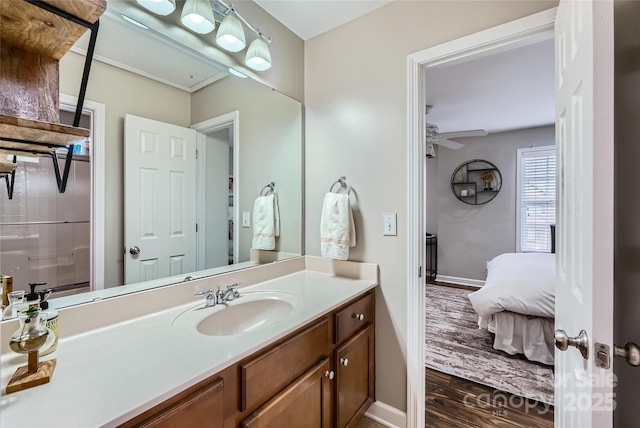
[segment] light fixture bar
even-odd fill
[[[222,0],[215,0],[220,4],[228,10],[233,10],[236,17],[242,21],[248,28],[261,38],[267,43],[272,43],[272,38],[267,36],[261,32],[257,28],[253,26],[237,12],[231,3],[227,4]]]

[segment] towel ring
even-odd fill
[[[260,192],[260,196],[266,196],[270,193],[269,192],[275,193],[275,182],[271,182],[262,188]],[[266,193],[265,191],[266,188]],[[264,194],[262,193],[265,192]]]
[[[347,194],[350,194],[350,186],[347,181],[345,176],[342,176],[336,181],[331,185],[329,192],[333,192],[333,189],[336,184],[339,184],[340,187],[342,187],[346,188]]]

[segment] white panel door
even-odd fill
[[[196,271],[196,131],[186,128],[131,115],[125,115],[125,180],[125,283],[127,284]]]
[[[612,345],[613,329],[613,146],[613,2],[609,0],[587,1],[569,1],[561,0],[556,20],[556,139],[558,146],[558,190],[556,302],[556,329],[563,329],[569,337],[575,337],[584,329],[588,337],[588,356],[586,360],[575,347],[570,346],[564,352],[556,349],[555,427],[611,428],[615,399],[613,395],[612,370],[596,368],[594,347],[596,343]]]

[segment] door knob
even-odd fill
[[[133,247],[130,247],[129,251],[131,255],[138,255],[140,252],[140,248],[136,246],[131,246]]]
[[[356,313],[355,315],[354,313],[354,318],[355,318],[360,321],[363,321],[365,318],[364,314],[360,313]]]
[[[614,345],[614,356],[624,357],[627,363],[632,366],[636,367],[640,366],[640,346],[631,342],[627,342],[624,347],[619,347]]]
[[[326,371],[325,373],[325,377],[330,378],[328,379],[333,380],[335,376],[335,374],[333,370],[329,371]]]
[[[348,366],[348,364],[349,360],[346,358],[341,358],[339,361],[340,364],[344,366]]]
[[[568,336],[564,330],[560,329],[555,331],[554,340],[555,338],[555,346],[561,351],[566,351],[570,345],[578,349],[581,353],[584,359],[588,359],[589,355],[589,343],[588,336],[585,330],[581,330],[578,336],[573,338]]]

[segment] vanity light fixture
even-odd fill
[[[216,35],[216,43],[221,47],[230,52],[238,52],[245,48],[246,44],[244,30],[241,22],[235,15],[235,9],[230,9],[226,17],[221,22]]]
[[[245,64],[252,69],[259,71],[263,71],[271,68],[271,57],[269,48],[263,35],[258,30],[256,38],[248,47],[245,59]]]
[[[166,16],[172,13],[176,8],[175,0],[136,0],[136,2],[145,8],[159,15]]]
[[[273,65],[268,44],[273,40],[261,32],[240,15],[231,3],[227,4],[222,0],[186,0],[181,13],[181,22],[188,29],[199,34],[208,34],[216,28],[216,19],[220,24],[215,39],[218,46],[230,52],[239,52],[247,47],[244,30],[244,26],[256,34],[256,38],[250,43],[245,56],[245,64],[250,68],[257,71],[266,71]],[[159,15],[167,15],[175,10],[176,0],[135,0],[139,5]],[[248,77],[234,70],[231,73],[239,77]]]
[[[181,16],[181,21],[184,26],[199,34],[207,34],[211,32],[215,29],[215,21],[213,11],[209,0],[187,0],[184,5]]]

